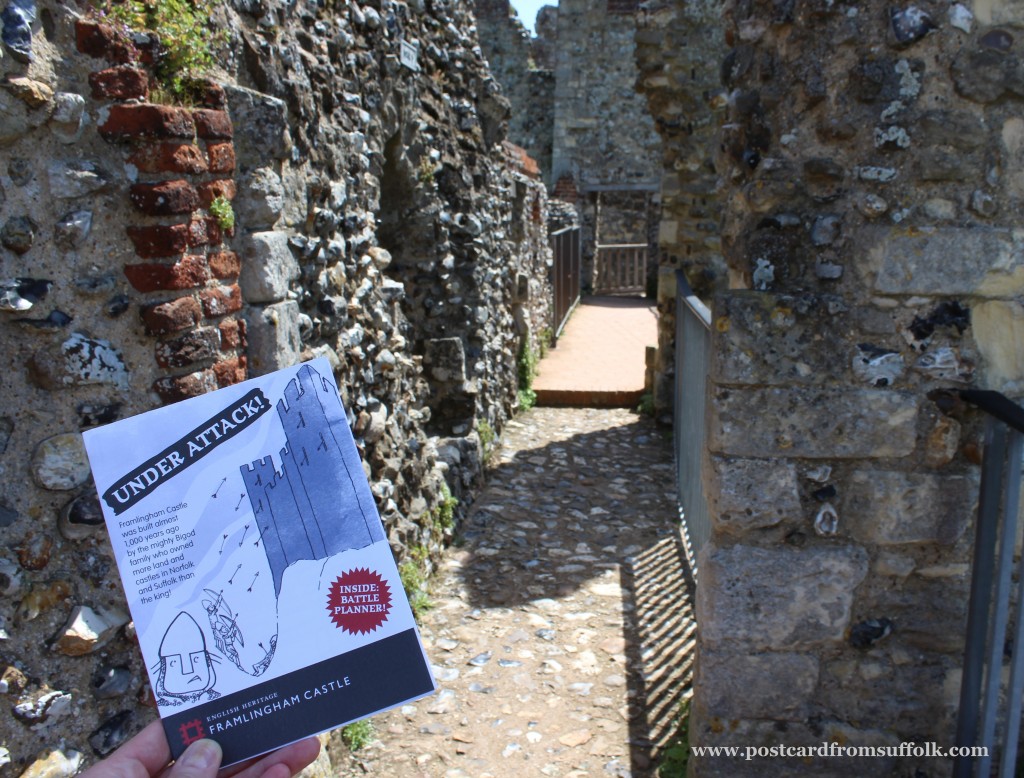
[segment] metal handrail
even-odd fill
[[[985,390],[961,390],[941,393],[947,401],[951,394],[987,413],[965,650],[955,744],[961,749],[980,747],[984,753],[976,756],[961,755],[954,758],[954,778],[989,778],[995,753],[1004,649],[1009,621],[1015,539],[1020,506],[1021,462],[1024,451],[1024,409],[999,393]],[[998,773],[999,778],[1014,778],[1024,686],[1024,558],[1019,562],[1015,620],[1009,685],[1005,695],[1004,734]]]
[[[705,419],[710,355],[711,311],[690,288],[682,271],[677,269],[676,274],[674,425],[677,500],[683,525],[684,543],[691,569],[697,577],[696,555],[710,537],[710,520],[703,481],[701,463],[705,442]]]

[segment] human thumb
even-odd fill
[[[172,767],[168,778],[215,778],[222,760],[222,750],[219,744],[212,740],[206,739],[201,739],[190,745]]]

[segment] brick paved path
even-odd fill
[[[672,732],[672,721],[690,678],[694,627],[674,504],[672,451],[666,432],[627,410],[536,408],[507,425],[501,447],[494,455],[486,487],[472,506],[462,530],[464,543],[451,549],[430,587],[435,607],[421,618],[422,634],[440,686],[437,694],[374,719],[378,739],[349,758],[332,746],[332,760],[339,775],[465,778],[556,776],[653,776],[659,749]]]

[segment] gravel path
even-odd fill
[[[374,718],[376,740],[350,756],[332,747],[332,760],[339,775],[464,778],[555,776],[654,776],[659,751],[673,732],[672,722],[690,681],[694,626],[674,500],[672,451],[668,436],[647,419],[625,410],[535,408],[510,423],[492,460],[486,487],[472,506],[462,530],[463,543],[449,551],[431,585],[432,608],[421,617],[422,635],[440,687],[435,695]]]

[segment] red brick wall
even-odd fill
[[[106,141],[122,146],[126,165],[139,174],[126,193],[138,220],[125,228],[134,256],[126,261],[122,270],[134,290],[144,332],[154,338],[154,360],[164,374],[151,387],[166,404],[246,379],[245,322],[237,317],[243,303],[239,285],[240,257],[224,243],[233,236],[224,234],[218,222],[205,210],[217,196],[235,197],[233,128],[222,89],[209,83],[197,108],[148,103],[150,76],[142,61],[146,58],[104,24],[82,20],[75,26],[78,51],[98,59],[99,68],[88,77],[94,99],[110,103],[97,129]]]

